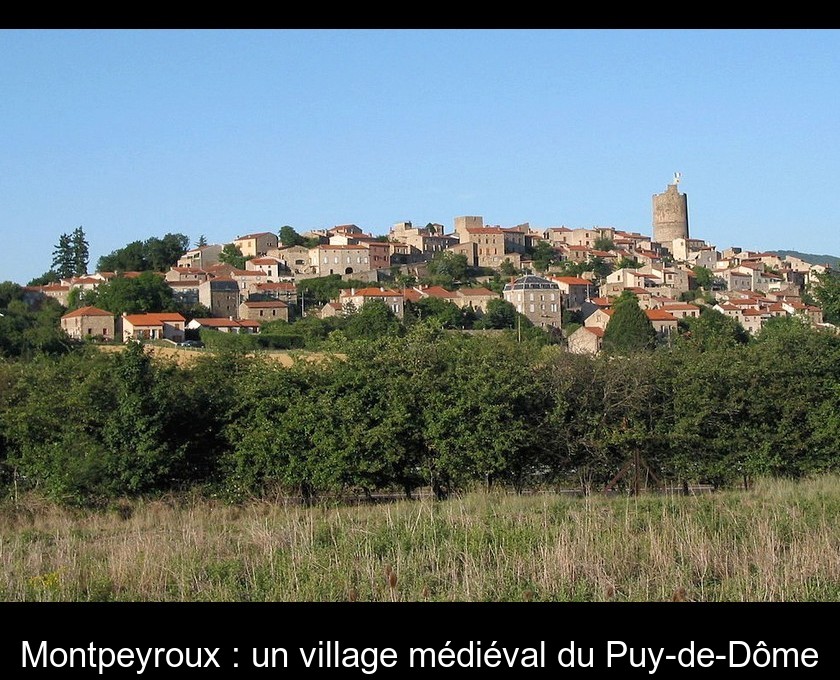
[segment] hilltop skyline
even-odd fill
[[[24,283],[48,270],[59,235],[82,225],[90,243],[90,263],[132,241],[175,232],[223,243],[245,233],[291,226],[300,232],[351,223],[380,236],[396,222],[441,223],[450,231],[457,215],[482,215],[486,224],[583,227],[604,226],[651,235],[651,200],[680,172],[680,191],[688,196],[691,235],[716,246],[840,255],[840,200],[832,184],[840,163],[840,135],[833,120],[839,94],[830,85],[840,63],[837,30],[391,29],[148,30],[144,29],[0,30],[5,49],[0,79],[7,96],[0,113],[4,152],[0,161],[0,234],[9,246],[0,252],[0,279]]]

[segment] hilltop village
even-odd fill
[[[792,257],[731,247],[723,250],[689,234],[687,196],[679,191],[679,174],[652,202],[652,236],[611,227],[572,228],[564,226],[535,228],[526,223],[513,226],[488,225],[482,216],[455,216],[452,231],[439,224],[395,223],[386,236],[374,236],[352,223],[299,234],[291,228],[240,235],[227,243],[194,245],[166,270],[155,272],[172,291],[172,298],[185,309],[201,310],[197,315],[177,312],[115,313],[86,302],[91,291],[118,278],[141,277],[140,271],[101,271],[23,288],[28,301],[52,297],[68,310],[61,318],[61,326],[72,338],[123,342],[132,339],[185,342],[203,329],[242,334],[258,334],[266,322],[293,321],[304,316],[349,316],[374,300],[382,303],[400,320],[410,307],[432,297],[469,313],[470,319],[480,319],[506,302],[536,327],[555,333],[573,353],[598,354],[617,299],[627,290],[634,295],[662,341],[678,331],[679,320],[698,316],[706,305],[735,320],[750,334],[756,334],[768,320],[780,316],[798,316],[814,326],[834,328],[806,295],[809,284],[827,268]],[[308,282],[327,277],[341,281],[338,294],[325,301],[301,293]]]

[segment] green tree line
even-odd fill
[[[0,361],[0,468],[8,488],[35,488],[66,503],[102,504],[121,496],[182,491],[239,499],[281,492],[310,501],[324,495],[397,491],[410,495],[422,488],[432,488],[439,498],[477,486],[500,486],[521,491],[538,486],[602,490],[635,455],[656,478],[672,484],[705,483],[724,488],[758,475],[798,477],[837,469],[840,456],[840,336],[781,318],[747,341],[706,319],[669,346],[589,356],[570,354],[562,346],[517,339],[515,331],[486,336],[447,331],[431,321],[418,321],[403,332],[336,342],[341,352],[282,366],[257,353],[221,348],[184,367],[150,359],[137,344],[110,354],[85,345],[63,354]]]

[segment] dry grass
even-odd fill
[[[188,366],[201,357],[213,351],[204,349],[199,350],[161,345],[145,344],[144,349],[151,357],[174,362],[180,366]],[[321,353],[298,350],[290,352],[271,350],[264,350],[259,352],[260,357],[280,364],[287,367],[291,366],[297,358],[316,361],[325,356]],[[122,351],[126,345],[98,345],[99,349],[103,351],[116,352]]]
[[[162,500],[125,503],[108,512],[79,513],[27,498],[15,505],[9,500],[0,510],[0,596],[5,601],[88,600],[166,601],[647,601],[836,601],[840,596],[840,478],[826,477],[798,483],[765,481],[749,492],[737,491],[692,497],[654,496],[611,498],[471,494],[443,503],[427,500],[364,507],[302,508],[292,504],[257,502],[237,507],[207,500],[188,504]]]

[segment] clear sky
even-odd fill
[[[396,222],[441,223],[451,232],[456,215],[480,215],[488,225],[513,226],[527,221],[533,228],[606,226],[652,234],[652,198],[681,172],[680,190],[688,196],[690,234],[722,248],[785,249],[840,256],[840,86],[840,31],[833,29],[259,29],[19,29],[0,29],[0,279],[25,283],[49,269],[58,237],[82,225],[90,244],[91,262],[133,241],[174,232],[223,244],[243,234],[291,225],[299,232],[349,223],[382,235]]]

